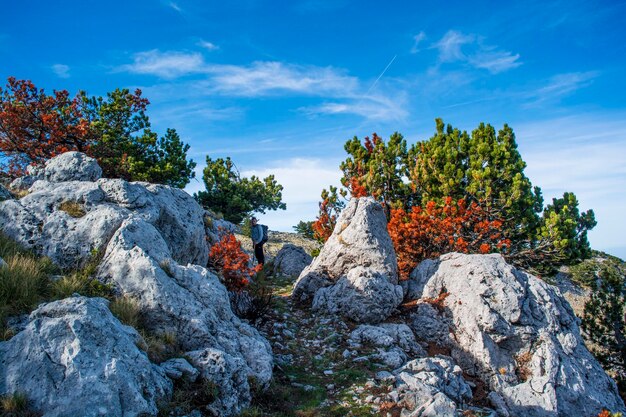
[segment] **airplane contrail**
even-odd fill
[[[367,96],[376,85],[388,69],[392,64],[397,57],[397,55],[394,55],[394,56],[391,60],[378,77],[370,87],[364,95],[361,100]]]

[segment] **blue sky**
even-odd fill
[[[0,27],[0,78],[11,76],[27,79],[46,89],[86,90],[93,95],[102,95],[118,87],[141,88],[152,103],[148,113],[156,131],[162,133],[173,126],[191,146],[190,156],[199,163],[199,177],[205,156],[218,157],[231,156],[244,175],[274,173],[285,188],[283,195],[289,210],[260,216],[271,229],[288,230],[299,221],[315,218],[320,189],[339,182],[339,162],[345,158],[343,143],[355,135],[362,137],[375,132],[384,137],[399,130],[410,143],[431,137],[436,117],[468,131],[483,121],[500,128],[504,122],[513,127],[531,181],[542,188],[547,201],[567,190],[576,193],[583,209],[594,208],[599,224],[590,234],[592,246],[626,258],[626,79],[626,1],[493,2],[319,1],[157,1],[0,1],[4,21]],[[200,181],[193,181],[187,189],[192,192],[202,187]]]

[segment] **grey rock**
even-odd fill
[[[396,369],[400,367],[407,362],[408,358],[407,354],[401,349],[397,347],[393,347],[388,350],[378,349],[378,353],[371,355],[371,359],[381,362],[390,369]]]
[[[14,198],[11,192],[2,185],[0,183],[0,201],[11,199],[13,199]]]
[[[397,285],[398,275],[396,256],[386,226],[386,217],[380,204],[370,197],[365,198],[353,198],[343,211],[332,234],[310,266],[301,273],[294,286],[294,298],[299,301],[311,301],[318,289],[332,284],[347,276],[350,271],[358,266],[377,272],[393,286]]]
[[[29,189],[33,185],[37,178],[29,175],[24,175],[26,176],[19,177],[15,179],[9,184],[9,188],[14,191],[25,191]]]
[[[225,352],[217,349],[208,348],[200,350],[185,353],[195,367],[201,370],[201,376],[205,379],[213,384],[217,390],[217,399],[210,406],[218,412],[220,416],[231,416],[240,414],[241,411],[248,406],[251,400],[250,389],[248,377],[247,367],[243,359],[232,356]]]
[[[369,344],[378,347],[388,348],[394,346],[398,347],[411,356],[425,356],[426,354],[422,347],[418,344],[411,328],[405,324],[389,323],[384,323],[379,325],[359,325],[350,335],[350,340],[356,343],[363,344]]]
[[[158,366],[151,363],[145,353],[136,348],[141,338],[135,330],[120,323],[108,310],[106,300],[98,298],[73,297],[41,306],[30,315],[30,321],[25,329],[6,342],[0,342],[0,395],[22,392],[28,397],[34,409],[50,417],[74,415],[87,416],[122,416],[157,415],[157,403],[170,397],[172,390],[172,383]]]
[[[197,379],[200,373],[197,369],[190,365],[188,361],[183,358],[174,358],[166,361],[160,364],[161,368],[169,378],[174,380],[183,379],[190,382],[195,382]]]
[[[196,351],[208,348],[222,352],[228,360],[236,360],[238,369],[242,369],[262,387],[271,380],[273,363],[271,349],[268,342],[252,327],[235,316],[230,307],[228,292],[216,276],[204,268],[196,265],[181,266],[172,259],[169,247],[154,226],[137,217],[125,221],[110,241],[103,259],[96,274],[102,282],[109,283],[120,293],[136,299],[144,316],[146,327],[154,332],[170,332],[176,334],[178,342],[185,351]],[[245,405],[249,398],[249,393],[239,398],[240,404]],[[199,369],[204,376],[207,370]]]
[[[586,348],[580,335],[576,317],[568,304],[556,288],[507,264],[500,255],[467,255],[452,253],[440,257],[438,267],[423,287],[422,297],[435,297],[445,288],[450,295],[444,301],[445,314],[450,317],[455,341],[451,346],[452,355],[466,372],[479,377],[496,393],[501,397],[510,415],[522,415],[531,417],[585,415],[596,415],[604,408],[619,412],[625,412],[624,404],[619,396],[615,382],[609,377]]]
[[[77,152],[66,152],[51,159],[46,162],[42,175],[43,179],[52,182],[83,181],[97,181],[102,175],[102,170],[95,159],[89,157],[83,153]]]
[[[338,280],[335,285],[319,289],[315,294],[312,307],[314,311],[324,311],[345,317],[360,323],[379,323],[388,317],[402,301],[403,297],[402,288],[389,282],[389,278],[374,269],[357,266],[349,271],[346,276]]]
[[[304,269],[306,267],[310,264],[313,258],[309,255],[306,252],[303,248],[292,244],[285,244],[279,251],[274,259],[274,273],[276,274],[280,273],[289,276],[299,276]]]

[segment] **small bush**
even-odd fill
[[[242,250],[241,243],[237,240],[233,234],[227,234],[222,237],[220,241],[212,246],[209,256],[209,265],[215,268],[222,276],[226,287],[229,291],[236,292],[241,291],[248,286],[251,278],[261,269],[260,265],[250,268],[249,264],[250,260],[249,256]]]
[[[71,201],[63,201],[59,206],[59,210],[63,211],[72,217],[76,218],[80,218],[86,215],[86,212],[83,205],[77,202]]]
[[[268,313],[273,309],[273,292],[272,287],[266,282],[264,273],[259,273],[253,283],[246,289],[238,292],[234,292],[230,294],[231,307],[234,313],[239,317],[248,321],[253,324],[263,324],[267,318]]]
[[[179,357],[183,354],[175,334],[171,332],[167,332],[159,334],[155,334],[142,327],[140,322],[138,330],[146,345],[138,346],[145,351],[151,361],[158,364],[173,358]]]
[[[91,253],[91,257],[87,262],[82,269],[73,272],[56,281],[52,284],[53,292],[53,298],[58,299],[66,298],[76,293],[90,297],[97,297],[112,298],[113,292],[112,288],[109,284],[104,284],[94,278],[99,264],[102,258],[102,253],[95,250]]]
[[[190,382],[182,380],[175,381],[173,394],[170,402],[165,404],[160,404],[158,417],[168,417],[172,415],[186,415],[197,409],[203,409],[208,405],[212,404],[218,397],[219,391],[217,385],[200,377],[196,382]]]

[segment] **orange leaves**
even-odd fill
[[[403,209],[392,209],[388,229],[396,251],[401,279],[407,279],[410,273],[418,263],[425,259],[438,257],[442,254],[454,251],[468,253],[486,253],[506,249],[508,242],[502,239],[501,228],[503,223],[497,219],[492,219],[477,203],[472,203],[468,206],[467,202],[463,199],[455,201],[448,196],[440,206],[431,200],[423,207],[415,206],[408,213]]]
[[[321,242],[325,242],[331,236],[337,221],[337,217],[335,214],[331,214],[331,209],[329,203],[329,199],[325,199],[319,204],[320,208],[320,213],[316,221],[312,225],[313,230],[315,239]]]
[[[220,241],[212,246],[209,256],[210,263],[221,273],[224,279],[224,283],[229,291],[238,292],[242,290],[248,285],[250,280],[262,267],[260,264],[252,268],[249,267],[249,257],[242,249],[240,243],[233,234],[225,234]]]

